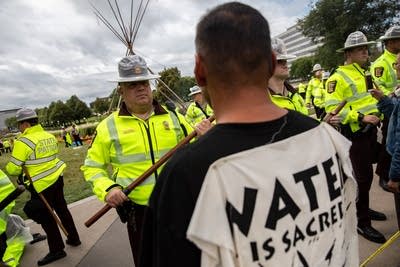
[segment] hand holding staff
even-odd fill
[[[123,190],[124,194],[127,195],[136,187],[144,181],[162,165],[180,148],[191,141],[195,137],[196,137],[198,132],[194,131],[183,139],[174,147],[170,150],[163,156],[159,160],[140,176],[136,179]],[[86,227],[90,227],[94,223],[112,208],[110,205],[106,204],[106,205],[84,223]],[[208,120],[211,122],[216,118],[212,115]]]
[[[63,226],[61,222],[57,216],[54,212],[52,208],[47,201],[43,195],[44,194],[38,193],[39,196],[54,219],[65,235],[67,237],[68,237],[68,233],[64,226]],[[22,165],[22,168],[24,173],[32,186],[33,190],[35,190],[33,184],[33,182],[25,165]]]
[[[326,114],[322,121],[325,122],[329,123],[329,122],[333,116],[337,115],[343,108],[346,104],[347,102],[348,101],[344,100],[343,101],[339,103],[339,104],[334,111],[330,112]]]

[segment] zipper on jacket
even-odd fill
[[[144,125],[148,138],[148,139],[150,154],[153,166],[155,163],[155,158],[154,151],[153,147],[152,142],[150,131],[150,127],[149,122],[148,120]],[[154,173],[156,179],[158,178],[158,174],[157,169]]]

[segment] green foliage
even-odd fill
[[[174,68],[169,68],[162,70],[164,71],[159,72],[160,78],[168,87],[180,97],[182,98],[182,96],[178,89],[181,78],[181,74],[178,68],[176,67],[172,67]],[[170,98],[174,101],[176,99],[170,91],[166,88],[164,84],[158,82],[157,86],[157,90],[154,94],[155,99],[156,99],[162,103],[163,103]]]
[[[316,41],[323,36],[324,45],[319,48],[316,57],[317,61],[322,64],[325,68],[330,69],[335,67],[343,63],[343,55],[336,53],[336,50],[342,47],[348,35],[352,32],[359,30],[366,34],[368,40],[376,40],[380,36],[392,25],[400,20],[400,6],[397,0],[320,0],[315,2],[315,4],[308,15],[298,22],[304,34]]]
[[[176,91],[175,91],[180,97],[186,101],[190,100],[190,97],[188,97],[189,92],[189,88],[190,88],[197,84],[195,78],[193,77],[188,76],[184,76],[178,81]]]
[[[308,79],[312,71],[312,67],[314,63],[314,57],[305,57],[295,60],[292,64],[290,70],[290,77],[293,78],[300,78],[304,80]]]
[[[88,106],[75,95],[73,95],[66,101],[66,105],[72,110],[71,117],[74,121],[80,122],[81,119],[87,118],[91,116],[93,114],[92,113]]]
[[[48,114],[48,119],[52,125],[58,126],[66,124],[69,122],[73,120],[73,110],[67,105],[60,100],[51,103],[49,107]]]
[[[103,114],[108,111],[109,107],[111,102],[110,101],[111,98],[107,97],[108,98],[98,98],[97,96],[96,100],[91,103],[90,102],[90,107],[92,108],[94,112],[99,114]]]
[[[6,126],[10,129],[17,128],[17,121],[15,116],[11,117],[10,117],[5,120],[5,122]]]

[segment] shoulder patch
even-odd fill
[[[327,88],[327,92],[329,93],[333,93],[335,91],[336,87],[337,81],[330,81],[328,84]]]
[[[382,77],[384,69],[384,67],[378,67],[374,68],[374,76],[378,78],[381,77]]]

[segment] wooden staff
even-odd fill
[[[348,101],[344,100],[343,101],[339,103],[339,104],[334,111],[330,112],[326,114],[322,121],[328,123],[331,118],[339,113],[346,104],[347,102]]]
[[[25,191],[25,190],[24,186],[20,185],[18,185],[11,193],[0,202],[0,211],[1,211],[6,207],[20,195]]]
[[[174,147],[170,150],[141,175],[125,188],[123,191],[125,195],[129,195],[130,192],[144,181],[152,174],[163,164],[180,148],[191,141],[198,134],[194,131],[183,139]],[[113,207],[107,204],[96,213],[84,223],[86,227],[89,227],[99,219]],[[208,119],[211,123],[215,118],[214,115]]]
[[[68,233],[64,226],[63,226],[61,222],[57,216],[54,212],[52,208],[49,204],[47,200],[45,198],[42,193],[37,193],[54,219],[65,235],[67,237],[68,237]],[[24,172],[29,181],[32,186],[33,190],[36,191],[33,185],[33,182],[31,177],[25,165],[22,165],[23,172]]]

